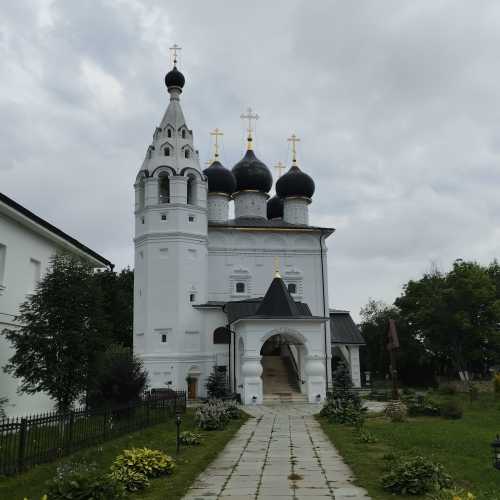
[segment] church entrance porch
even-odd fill
[[[262,347],[261,354],[263,393],[263,399],[265,403],[278,402],[303,402],[307,399],[301,393],[302,378],[300,373],[299,356],[301,344],[293,345],[292,341],[288,340],[283,336],[278,334],[268,339]]]

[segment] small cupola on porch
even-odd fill
[[[294,301],[279,273],[276,274],[263,298],[229,302],[224,307],[234,335],[234,349],[232,353],[232,363],[237,392],[241,393],[243,404],[262,404],[265,399],[292,400],[305,400],[311,403],[320,403],[325,399],[327,379],[327,360],[329,356],[329,336],[325,335],[325,323],[329,322],[329,317],[313,316],[307,304]]]

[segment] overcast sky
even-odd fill
[[[259,114],[256,142],[256,154],[271,167],[279,160],[290,165],[290,153],[286,138],[294,131],[301,139],[298,156],[301,167],[316,180],[316,193],[310,209],[311,224],[336,227],[337,231],[329,240],[329,270],[331,306],[351,309],[355,317],[370,297],[392,302],[404,283],[429,269],[432,262],[446,270],[457,257],[488,263],[500,252],[500,1],[293,1],[192,1],[88,0],[82,1],[18,0],[1,2],[0,15],[0,190],[122,267],[133,263],[133,181],[169,99],[162,80],[170,65],[168,48],[175,42],[183,47],[180,67],[187,79],[181,102],[203,162],[210,155],[210,130],[217,126],[223,130],[222,162],[230,168],[244,153],[244,126],[238,116],[250,104]]]

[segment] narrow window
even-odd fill
[[[296,294],[297,291],[297,287],[295,283],[290,283],[287,285],[288,291],[291,294]]]
[[[170,149],[169,147],[165,147],[164,150],[164,155],[166,156],[170,156]]]
[[[161,214],[161,219],[162,221],[166,221],[167,219],[167,218],[166,214]]]
[[[170,195],[170,190],[169,179],[168,175],[164,174],[160,174],[159,181],[159,202],[160,204],[164,204],[169,203]]]
[[[141,224],[144,224],[145,222],[145,218],[143,215],[141,218]]]
[[[196,182],[194,176],[190,175],[189,175],[187,181],[187,204],[194,205],[196,204]]]
[[[190,153],[189,149],[186,149],[184,153],[186,159],[189,159],[190,157]]]
[[[190,302],[195,302],[196,296],[196,294],[194,293],[190,293],[189,298]]]
[[[172,137],[172,131],[171,129],[167,129],[167,137],[170,137],[168,138]]]
[[[188,217],[188,221],[190,222],[194,222],[195,218],[193,215],[189,215]]]
[[[237,282],[239,283],[236,283],[236,293],[245,293],[245,283],[241,282]]]
[[[183,139],[187,138],[186,137],[186,131],[184,128],[181,133]]]
[[[167,341],[167,336],[166,334],[162,334],[161,337],[161,341],[162,343],[166,343]]]

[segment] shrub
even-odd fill
[[[147,374],[143,367],[142,363],[132,352],[130,348],[119,345],[111,345],[107,350],[97,356],[91,371],[93,373],[86,396],[86,402],[90,407],[115,406],[124,406],[132,402],[139,401],[147,384]]]
[[[392,460],[389,472],[382,476],[381,481],[382,487],[386,490],[392,493],[406,495],[420,495],[451,486],[451,480],[450,475],[446,474],[442,466],[423,457],[419,456],[396,462]]]
[[[389,418],[393,422],[402,422],[406,421],[408,413],[408,409],[406,405],[401,401],[391,401],[387,406],[384,412],[385,416]]]
[[[201,444],[202,438],[200,434],[189,431],[185,431],[180,434],[180,442],[185,445],[190,446],[197,445]]]
[[[440,385],[438,389],[438,393],[442,395],[453,395],[457,394],[458,390],[456,384],[449,382],[450,383],[445,383]]]
[[[240,417],[240,410],[236,402],[234,401],[227,401],[225,402],[224,402],[226,414],[231,419],[239,419]]]
[[[331,422],[336,423],[352,425],[359,427],[363,425],[366,411],[363,407],[359,394],[352,389],[353,385],[351,379],[348,367],[344,363],[340,363],[333,376],[333,388],[331,393],[329,393],[322,409],[320,415],[327,417]]]
[[[462,418],[463,414],[463,410],[461,406],[457,402],[453,401],[448,401],[443,403],[441,409],[441,414],[444,418],[451,419],[458,419]]]
[[[223,398],[229,394],[228,380],[227,379],[226,373],[217,371],[216,367],[213,372],[209,376],[205,385],[207,390],[208,396],[211,398]]]
[[[149,485],[149,478],[171,473],[175,466],[174,460],[162,451],[145,448],[133,448],[129,450],[123,450],[121,454],[116,457],[111,467],[111,477],[123,483],[128,491],[136,491],[144,488]]]
[[[415,399],[407,401],[408,411],[409,416],[438,416],[442,413],[439,405],[429,398],[424,396],[417,396]]]
[[[221,400],[210,400],[200,407],[198,409],[195,415],[196,424],[202,429],[207,430],[220,430],[224,428],[229,420],[228,414],[226,410],[226,405]]]
[[[100,473],[94,464],[78,463],[79,464],[67,463],[58,467],[54,478],[47,482],[47,492],[49,500],[67,500],[71,499],[88,500],[113,500],[125,498],[125,489],[122,483],[113,478],[109,475]]]

